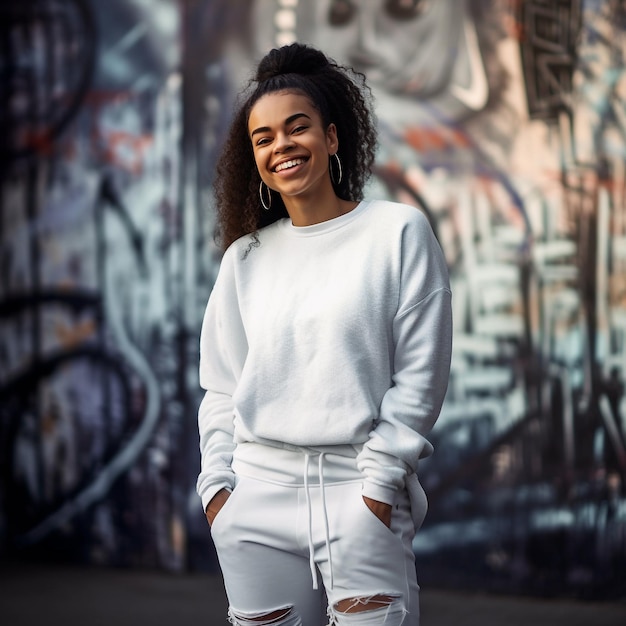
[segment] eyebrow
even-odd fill
[[[310,120],[310,116],[302,112],[301,112],[288,116],[283,124],[288,125],[300,117],[304,117]],[[269,132],[272,130],[268,127],[260,127],[250,132],[250,138],[254,137],[255,134]]]

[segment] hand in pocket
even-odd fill
[[[384,524],[389,528],[391,524],[392,506],[388,504],[375,500],[365,496],[362,496],[364,501],[367,506],[380,520]]]
[[[226,489],[221,489],[211,500],[208,505],[205,513],[208,522],[211,527],[215,518],[230,496],[231,492]]]

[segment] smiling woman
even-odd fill
[[[451,346],[450,288],[443,254],[423,213],[406,205],[360,198],[373,160],[376,137],[363,78],[329,60],[319,51],[297,43],[272,51],[261,61],[253,87],[234,119],[218,168],[217,196],[221,238],[226,250],[205,314],[200,341],[200,382],[206,392],[198,414],[202,465],[197,484],[221,566],[230,606],[230,622],[235,625],[322,626],[326,612],[335,626],[378,624],[418,626],[420,597],[411,542],[426,513],[426,498],[417,476],[418,461],[433,451],[426,436],[437,418],[447,386]]]
[[[261,148],[256,132],[254,145],[250,132],[278,130],[267,126],[271,122],[285,126],[292,115],[303,113],[310,117],[290,121],[291,138],[295,137],[293,131],[305,121],[308,135],[315,128],[336,141],[336,146],[325,148],[325,155],[319,154],[316,160],[325,159],[325,170],[330,170],[329,158],[334,154],[332,168],[336,173],[334,182],[329,178],[333,192],[339,199],[353,203],[360,199],[374,161],[377,138],[370,102],[371,98],[363,76],[347,68],[342,68],[310,47],[292,45],[280,49],[281,53],[269,54],[259,65],[256,78],[243,93],[246,99],[235,115],[217,167],[215,190],[217,200],[218,222],[217,236],[224,250],[236,239],[288,216],[283,196],[263,176],[264,167],[258,168],[256,159]],[[279,93],[289,95],[290,105],[297,107],[287,112],[287,104],[280,105],[284,117],[278,121],[273,106]],[[259,188],[262,182],[269,185],[263,188],[263,203],[260,199]],[[269,104],[261,102],[265,95],[274,97]],[[300,96],[300,109],[293,100],[295,96]],[[292,151],[289,157],[302,156]],[[261,143],[267,144],[268,137],[264,136]],[[271,113],[272,119],[260,117]],[[271,208],[265,210],[263,204]]]
[[[336,196],[330,176],[330,157],[337,154],[338,145],[336,125],[332,123],[325,127],[320,115],[307,96],[291,91],[281,91],[263,96],[252,108],[249,119],[250,134],[256,166],[263,182],[270,189],[280,194],[294,226],[307,226],[337,217],[355,208],[357,202],[344,200]]]

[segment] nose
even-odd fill
[[[275,152],[280,153],[285,152],[291,149],[295,145],[291,136],[285,133],[281,132],[276,136],[275,146],[274,146]]]
[[[368,70],[382,65],[382,58],[378,52],[380,46],[376,10],[372,5],[373,3],[363,3],[358,7],[357,14],[357,32],[353,48],[349,54],[349,61],[356,69],[366,72]]]

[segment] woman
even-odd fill
[[[444,258],[425,217],[415,208],[390,202],[359,200],[375,154],[376,136],[366,88],[360,75],[339,66],[311,47],[295,44],[270,51],[258,66],[256,77],[233,121],[217,171],[216,191],[221,242],[226,249],[203,322],[200,352],[200,382],[206,393],[198,413],[202,464],[198,487],[223,572],[232,624],[321,625],[325,606],[333,624],[419,624],[418,592],[411,541],[426,512],[426,500],[416,475],[418,460],[433,451],[425,437],[438,416],[447,385],[451,346],[450,290]]]

